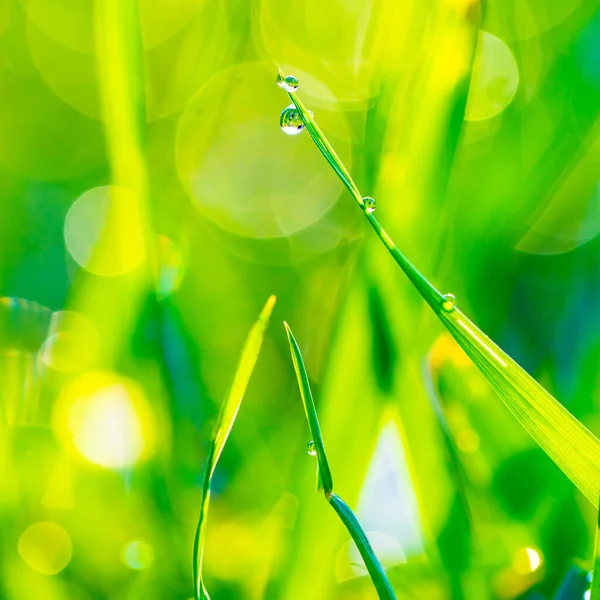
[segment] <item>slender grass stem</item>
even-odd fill
[[[600,600],[600,511],[599,509],[596,527],[595,556],[592,577],[590,596],[590,600]]]
[[[306,129],[314,142],[355,200],[365,215],[377,235],[394,259],[430,306],[436,311],[441,310],[445,300],[444,295],[437,290],[417,269],[404,255],[398,248],[364,201],[360,191],[335,151],[317,124],[312,114],[304,105],[295,92],[286,89],[288,96],[297,109],[304,123]],[[279,81],[286,80],[283,73],[280,69],[279,74]]]
[[[275,296],[271,296],[262,310],[258,319],[251,329],[246,339],[229,393],[221,407],[207,459],[204,472],[200,513],[195,533],[193,551],[193,570],[194,600],[210,600],[202,575],[202,569],[206,530],[207,515],[209,507],[212,477],[218,461],[223,450],[236,418],[260,352],[265,332],[268,326],[271,314],[276,300]]]
[[[304,407],[318,462],[318,468],[319,488],[323,491],[326,498],[335,511],[353,539],[363,559],[368,572],[381,600],[396,600],[396,596],[384,570],[376,556],[357,518],[345,502],[333,492],[333,482],[331,472],[325,451],[324,443],[303,358],[298,344],[288,324],[284,322],[293,362]]]

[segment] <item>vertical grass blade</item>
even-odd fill
[[[599,509],[596,527],[595,554],[592,578],[590,600],[600,600],[600,511]]]
[[[333,484],[331,472],[326,456],[323,440],[308,378],[300,348],[288,324],[284,323],[290,346],[291,354],[310,431],[317,455],[319,473],[325,497],[331,505],[350,534],[358,549],[377,592],[381,600],[397,600],[394,591],[361,526],[353,512],[343,500],[333,492]]]
[[[295,92],[287,89],[288,96],[296,108],[306,128],[317,146],[361,208],[379,238],[419,292],[491,385],[501,399],[525,429],[540,446],[556,463],[596,508],[600,494],[600,441],[516,363],[482,332],[461,312],[455,308],[455,298],[451,295],[442,295],[408,260],[397,247],[365,204],[357,187],[323,133],[317,125],[313,116],[302,103]],[[285,75],[280,71],[278,81],[285,81]]]
[[[202,565],[206,527],[206,522],[210,498],[210,490],[213,473],[231,430],[240,407],[248,384],[258,358],[267,326],[276,300],[275,296],[271,296],[263,308],[257,321],[251,329],[245,342],[229,393],[222,405],[217,421],[205,468],[202,491],[200,513],[194,540],[193,559],[194,600],[210,599],[202,578]]]

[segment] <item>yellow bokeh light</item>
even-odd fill
[[[80,455],[90,462],[105,468],[114,469],[127,468],[145,458],[152,451],[154,443],[154,420],[143,391],[139,385],[131,380],[113,373],[103,372],[92,372],[79,376],[63,388],[55,413],[55,427],[64,433],[64,437],[76,450]]]
[[[509,48],[502,40],[487,32],[482,32],[480,36],[472,75],[466,114],[466,120],[479,121],[491,118],[504,110],[512,101],[516,93],[519,83],[519,74],[514,56]]]
[[[65,243],[70,254],[77,263],[95,275],[104,276],[116,276],[128,273],[140,266],[146,258],[146,252],[138,198],[129,190],[115,186],[101,186],[87,191],[76,200],[69,209],[65,222],[64,231]]]
[[[535,572],[542,565],[542,559],[539,552],[532,548],[526,547],[518,550],[515,554],[513,560],[513,568],[516,573],[523,575]]]
[[[218,577],[227,580],[242,579],[250,576],[265,555],[267,549],[261,545],[261,537],[254,531],[242,523],[234,521],[227,521],[215,525],[207,538],[205,559],[207,567]]]
[[[429,356],[429,361],[432,371],[436,372],[448,363],[451,363],[460,368],[472,365],[472,363],[468,356],[451,335],[447,333],[443,333],[437,339],[431,349]]]
[[[154,551],[152,546],[146,542],[141,540],[133,540],[124,547],[122,556],[122,560],[125,565],[134,570],[142,570],[147,568],[154,562]]]
[[[39,522],[31,525],[21,535],[18,544],[18,551],[20,556],[29,567],[40,573],[47,575],[57,574],[65,568],[71,560],[72,552],[71,540],[67,532],[57,524],[50,522]]]

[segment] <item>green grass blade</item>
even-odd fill
[[[327,161],[334,170],[358,204],[378,236],[398,264],[409,278],[426,301],[435,309],[441,307],[444,301],[444,297],[414,266],[399,250],[392,240],[363,201],[363,197],[345,167],[325,136],[318,126],[312,114],[306,108],[295,92],[287,91],[289,98],[296,107],[309,134]],[[278,79],[286,78],[280,69]]]
[[[396,598],[395,594],[387,577],[354,513],[340,497],[333,493],[328,496],[328,500],[352,537],[363,559],[369,574],[381,599],[391,600]]]
[[[302,400],[310,431],[316,452],[319,470],[319,477],[324,493],[327,495],[331,493],[333,489],[333,481],[326,455],[323,441],[307,374],[302,355],[296,340],[288,324],[284,323],[290,346],[291,354],[300,390]]]
[[[458,310],[454,306],[454,298],[442,295],[404,256],[362,201],[362,197],[355,184],[315,121],[313,116],[298,98],[295,92],[286,90],[315,143],[361,207],[365,216],[389,252],[436,314],[467,353],[523,427],[590,501],[597,508],[600,491],[600,441],[530,376]],[[285,77],[280,71],[278,81]]]
[[[209,599],[209,595],[204,585],[202,577],[202,565],[205,535],[205,528],[210,498],[210,489],[212,477],[218,461],[227,440],[240,407],[248,384],[258,358],[267,326],[275,303],[275,296],[271,296],[268,300],[260,314],[259,318],[250,331],[244,345],[230,391],[222,406],[217,421],[214,435],[209,452],[204,475],[200,513],[194,540],[193,561],[194,599],[198,600]]]
[[[591,589],[590,600],[600,600],[600,511],[599,509],[596,530],[595,555],[593,570]]]
[[[296,340],[288,324],[284,322],[289,341],[292,358],[309,427],[317,454],[319,469],[319,474],[325,496],[338,515],[354,541],[364,561],[372,581],[381,600],[396,600],[396,597],[387,577],[355,515],[343,500],[333,492],[333,483],[330,468],[327,460],[322,436],[306,370],[301,352]]]
[[[505,404],[530,435],[581,491],[597,508],[600,489],[600,441],[588,430],[550,394],[503,351],[458,309],[449,312],[443,311],[439,316],[448,330],[482,373]]]

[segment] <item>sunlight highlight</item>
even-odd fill
[[[110,469],[120,469],[132,466],[147,456],[153,448],[154,436],[154,424],[152,415],[143,391],[137,383],[116,374],[100,372],[82,375],[69,384],[63,389],[55,417],[57,427],[66,431],[66,436],[78,453],[89,462]]]

